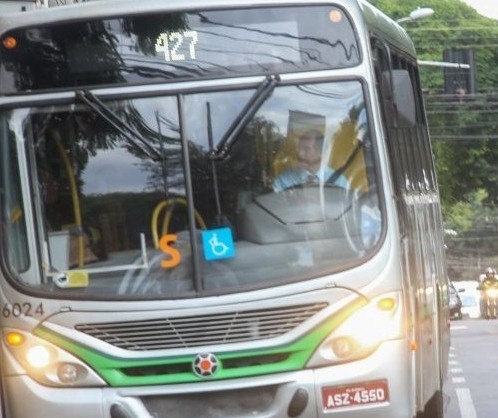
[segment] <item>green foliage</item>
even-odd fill
[[[490,215],[490,208],[484,203],[487,197],[487,192],[483,189],[479,189],[467,196],[466,201],[459,201],[452,205],[447,205],[443,214],[445,218],[446,227],[456,231],[459,235],[471,231],[474,227],[475,212],[479,212],[485,217]]]
[[[472,220],[473,216],[472,205],[467,202],[458,202],[453,206],[446,208],[448,209],[444,215],[446,220],[446,226],[451,229],[456,231],[459,233],[466,232],[472,228],[473,224]]]

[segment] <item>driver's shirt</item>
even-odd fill
[[[276,177],[273,184],[273,188],[276,193],[292,187],[308,184],[316,184],[318,185],[327,183],[336,172],[327,166],[325,167],[321,167],[315,174],[303,168],[295,168],[284,171]],[[337,177],[333,183],[330,183],[346,189],[349,188],[349,183],[345,176],[341,174]]]

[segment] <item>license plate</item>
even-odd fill
[[[374,381],[364,382],[346,385],[322,388],[322,399],[324,410],[328,411],[343,407],[348,407],[371,404],[381,403],[389,401],[389,393],[387,380],[376,380]]]

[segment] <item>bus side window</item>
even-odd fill
[[[392,100],[396,110],[397,124],[400,127],[413,128],[416,122],[415,100],[414,99],[412,83],[408,71],[401,69],[391,71],[391,78]]]
[[[425,122],[421,97],[417,96],[414,88],[419,86],[415,64],[407,61],[404,57],[397,56],[391,52],[388,46],[373,37],[372,42],[374,61],[374,68],[384,124],[388,137],[389,150],[394,172],[393,180],[398,191],[415,192],[422,192],[427,190],[432,182],[432,176],[425,163],[418,157],[413,159],[414,155],[419,156],[421,152],[426,151],[424,142],[429,140],[424,132]]]

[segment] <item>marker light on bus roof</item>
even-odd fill
[[[400,337],[403,333],[401,307],[401,296],[396,293],[389,293],[372,299],[369,303],[355,312],[348,318],[324,340],[309,362],[308,367],[315,367],[348,361],[353,361],[364,357],[375,351],[382,342]]]
[[[16,48],[17,44],[17,41],[15,37],[9,36],[7,36],[2,39],[2,43],[5,48],[10,50]]]
[[[340,10],[332,10],[329,14],[329,18],[331,22],[336,23],[338,23],[342,21],[343,15]]]
[[[4,338],[5,344],[15,359],[22,367],[27,375],[36,381],[44,385],[66,387],[69,385],[73,387],[85,386],[86,387],[106,386],[105,381],[98,376],[92,369],[80,360],[59,347],[29,333],[16,330],[7,330]]]

